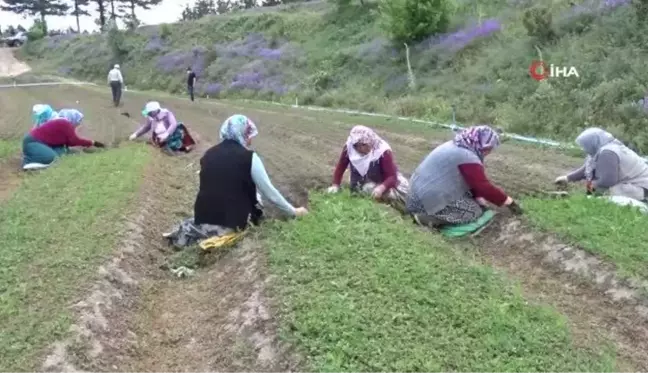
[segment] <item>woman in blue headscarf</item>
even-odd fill
[[[86,147],[105,147],[102,143],[82,138],[76,135],[76,128],[81,125],[83,118],[83,114],[77,110],[73,109],[63,109],[58,114],[58,118],[52,119],[33,129],[24,137],[22,146],[23,150],[23,170],[39,169],[47,167],[53,163],[56,158],[64,154],[68,153],[68,148],[77,146]]]
[[[258,224],[263,214],[259,194],[269,200],[287,215],[292,217],[305,215],[309,212],[303,207],[293,207],[272,184],[261,159],[250,147],[253,139],[258,133],[256,126],[250,119],[243,115],[233,115],[222,124],[220,131],[221,142],[208,150],[201,159],[200,181],[198,194],[194,206],[194,217],[184,221],[171,233],[164,235],[177,247],[183,247],[196,241],[214,236],[219,236],[244,229],[250,224]]]
[[[32,113],[32,117],[33,127],[36,128],[40,126],[46,122],[57,117],[58,113],[49,105],[43,104],[37,104],[33,106]]]

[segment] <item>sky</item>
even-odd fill
[[[179,20],[182,11],[188,2],[192,6],[195,0],[163,0],[161,4],[149,10],[136,10],[137,18],[146,25],[175,22]],[[10,25],[16,26],[20,24],[27,30],[33,23],[33,17],[24,18],[13,13],[0,11],[0,27],[4,30]],[[65,30],[72,26],[76,30],[76,20],[74,16],[58,17],[51,16],[46,18],[49,29],[61,29]],[[91,16],[80,17],[80,25],[82,31],[86,30],[90,32],[99,29],[93,22],[98,16],[96,10],[96,6],[90,5],[88,8]]]

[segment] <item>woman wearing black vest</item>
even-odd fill
[[[221,143],[209,149],[201,159],[200,185],[194,208],[194,217],[183,221],[175,231],[164,235],[177,247],[183,247],[202,239],[218,236],[245,229],[250,223],[257,225],[262,215],[262,208],[257,192],[276,205],[289,216],[303,216],[309,212],[303,207],[294,208],[272,184],[261,160],[256,153],[248,149],[252,140],[258,133],[255,124],[244,115],[233,115],[223,123],[220,133]]]

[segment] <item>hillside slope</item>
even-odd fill
[[[458,122],[488,122],[519,133],[570,139],[587,125],[602,125],[644,151],[648,150],[648,137],[642,130],[648,122],[644,107],[636,104],[647,91],[645,68],[648,27],[641,25],[633,8],[626,1],[594,0],[578,5],[569,5],[563,0],[552,0],[553,24],[558,38],[552,45],[541,47],[542,59],[557,66],[575,66],[580,77],[552,78],[540,83],[529,77],[529,64],[538,57],[538,51],[523,25],[523,14],[533,2],[521,0],[476,0],[460,6],[453,19],[452,34],[431,37],[419,45],[410,46],[412,70],[416,78],[416,88],[409,88],[405,51],[390,44],[382,34],[377,22],[377,11],[374,5],[355,6],[340,12],[322,1],[274,10],[266,9],[205,18],[199,21],[146,27],[122,35],[123,41],[114,45],[106,35],[75,36],[63,35],[28,44],[19,54],[39,70],[103,82],[111,63],[121,62],[128,85],[144,89],[159,89],[177,93],[184,92],[185,70],[191,65],[199,76],[198,94],[212,97],[244,97],[325,106],[344,107],[450,121],[452,105],[456,106]]]

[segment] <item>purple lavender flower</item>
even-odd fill
[[[162,50],[164,47],[164,43],[163,41],[159,35],[155,35],[150,38],[145,47],[144,50],[148,52],[153,52]]]
[[[209,83],[202,90],[203,94],[210,96],[215,96],[219,95],[222,90],[222,85],[219,83]]]
[[[490,36],[501,30],[502,25],[497,19],[487,19],[480,23],[474,24],[468,27],[455,32],[433,37],[426,40],[417,46],[417,49],[429,49],[431,48],[454,52],[460,51],[476,40]]]

